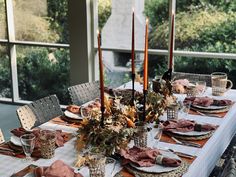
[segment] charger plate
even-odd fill
[[[180,167],[167,167],[157,164],[153,165],[155,166],[147,167],[141,167],[134,165],[136,164],[130,163],[130,167],[131,166],[136,169],[140,171],[151,173],[160,173],[169,172],[177,169]],[[172,152],[164,151],[160,150],[160,151],[163,156],[171,158],[180,160],[182,161],[177,155]]]
[[[179,177],[186,173],[189,167],[189,163],[185,161],[182,161],[181,165],[175,170],[174,170],[170,172],[158,173],[160,174],[155,173],[151,173],[140,171],[134,168],[129,165],[125,166],[126,169],[135,176],[144,177]],[[115,177],[123,177],[122,174],[122,172],[120,172],[116,174]]]

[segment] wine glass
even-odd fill
[[[191,107],[191,103],[189,102],[186,103],[180,102],[180,117],[182,118],[186,118],[188,115]]]
[[[154,135],[155,142],[154,143],[153,148],[157,148],[158,146],[158,144],[161,138],[163,129],[163,125],[161,123],[157,126],[159,127],[154,129],[155,130]]]
[[[26,159],[27,160],[31,160],[31,155],[33,151],[35,144],[35,135],[33,134],[25,134],[21,136],[20,139],[22,146],[23,149],[26,156],[25,160]]]
[[[203,95],[206,90],[206,82],[204,81],[197,81],[196,83],[196,87],[200,96]]]

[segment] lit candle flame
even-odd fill
[[[134,6],[132,9],[132,12],[134,12]]]
[[[97,28],[97,35],[101,34],[100,33],[100,32]]]

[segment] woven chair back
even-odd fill
[[[56,95],[52,95],[45,97],[33,102],[28,105],[23,106],[17,109],[17,114],[23,128],[28,129],[38,126],[56,117],[63,115],[63,113],[60,107],[59,101]]]
[[[21,124],[21,127],[25,128],[24,129],[28,130],[34,127],[39,125],[39,121],[38,123],[36,115],[31,106],[32,105],[26,105],[19,107],[17,110],[17,112],[18,118]]]
[[[173,80],[182,79],[187,79],[192,82],[203,81],[205,81],[207,86],[211,86],[211,75],[203,74],[197,74],[189,73],[177,72],[173,72],[172,74],[172,78]]]
[[[100,93],[99,88],[100,88],[99,83],[99,81],[93,81],[95,82],[90,82],[77,85],[73,86],[72,86],[68,88],[72,103],[76,105],[81,105],[87,102],[99,97]]]

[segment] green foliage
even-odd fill
[[[60,37],[60,39],[56,42],[63,43],[69,43],[69,39],[68,22],[68,0],[59,0],[55,1],[53,0],[49,0],[47,1],[48,9],[48,15],[51,29],[57,32]]]
[[[50,94],[55,94],[59,97],[62,104],[68,104],[69,98],[68,99],[67,89],[69,85],[69,55],[67,50],[62,49],[56,50],[52,50],[44,48],[28,48],[26,49],[22,49],[21,55],[18,55],[18,70],[19,90],[21,99],[29,100],[33,100],[41,98]]]
[[[108,19],[111,14],[111,0],[99,0],[98,3],[98,19],[99,29],[102,29],[105,24],[106,23]]]

